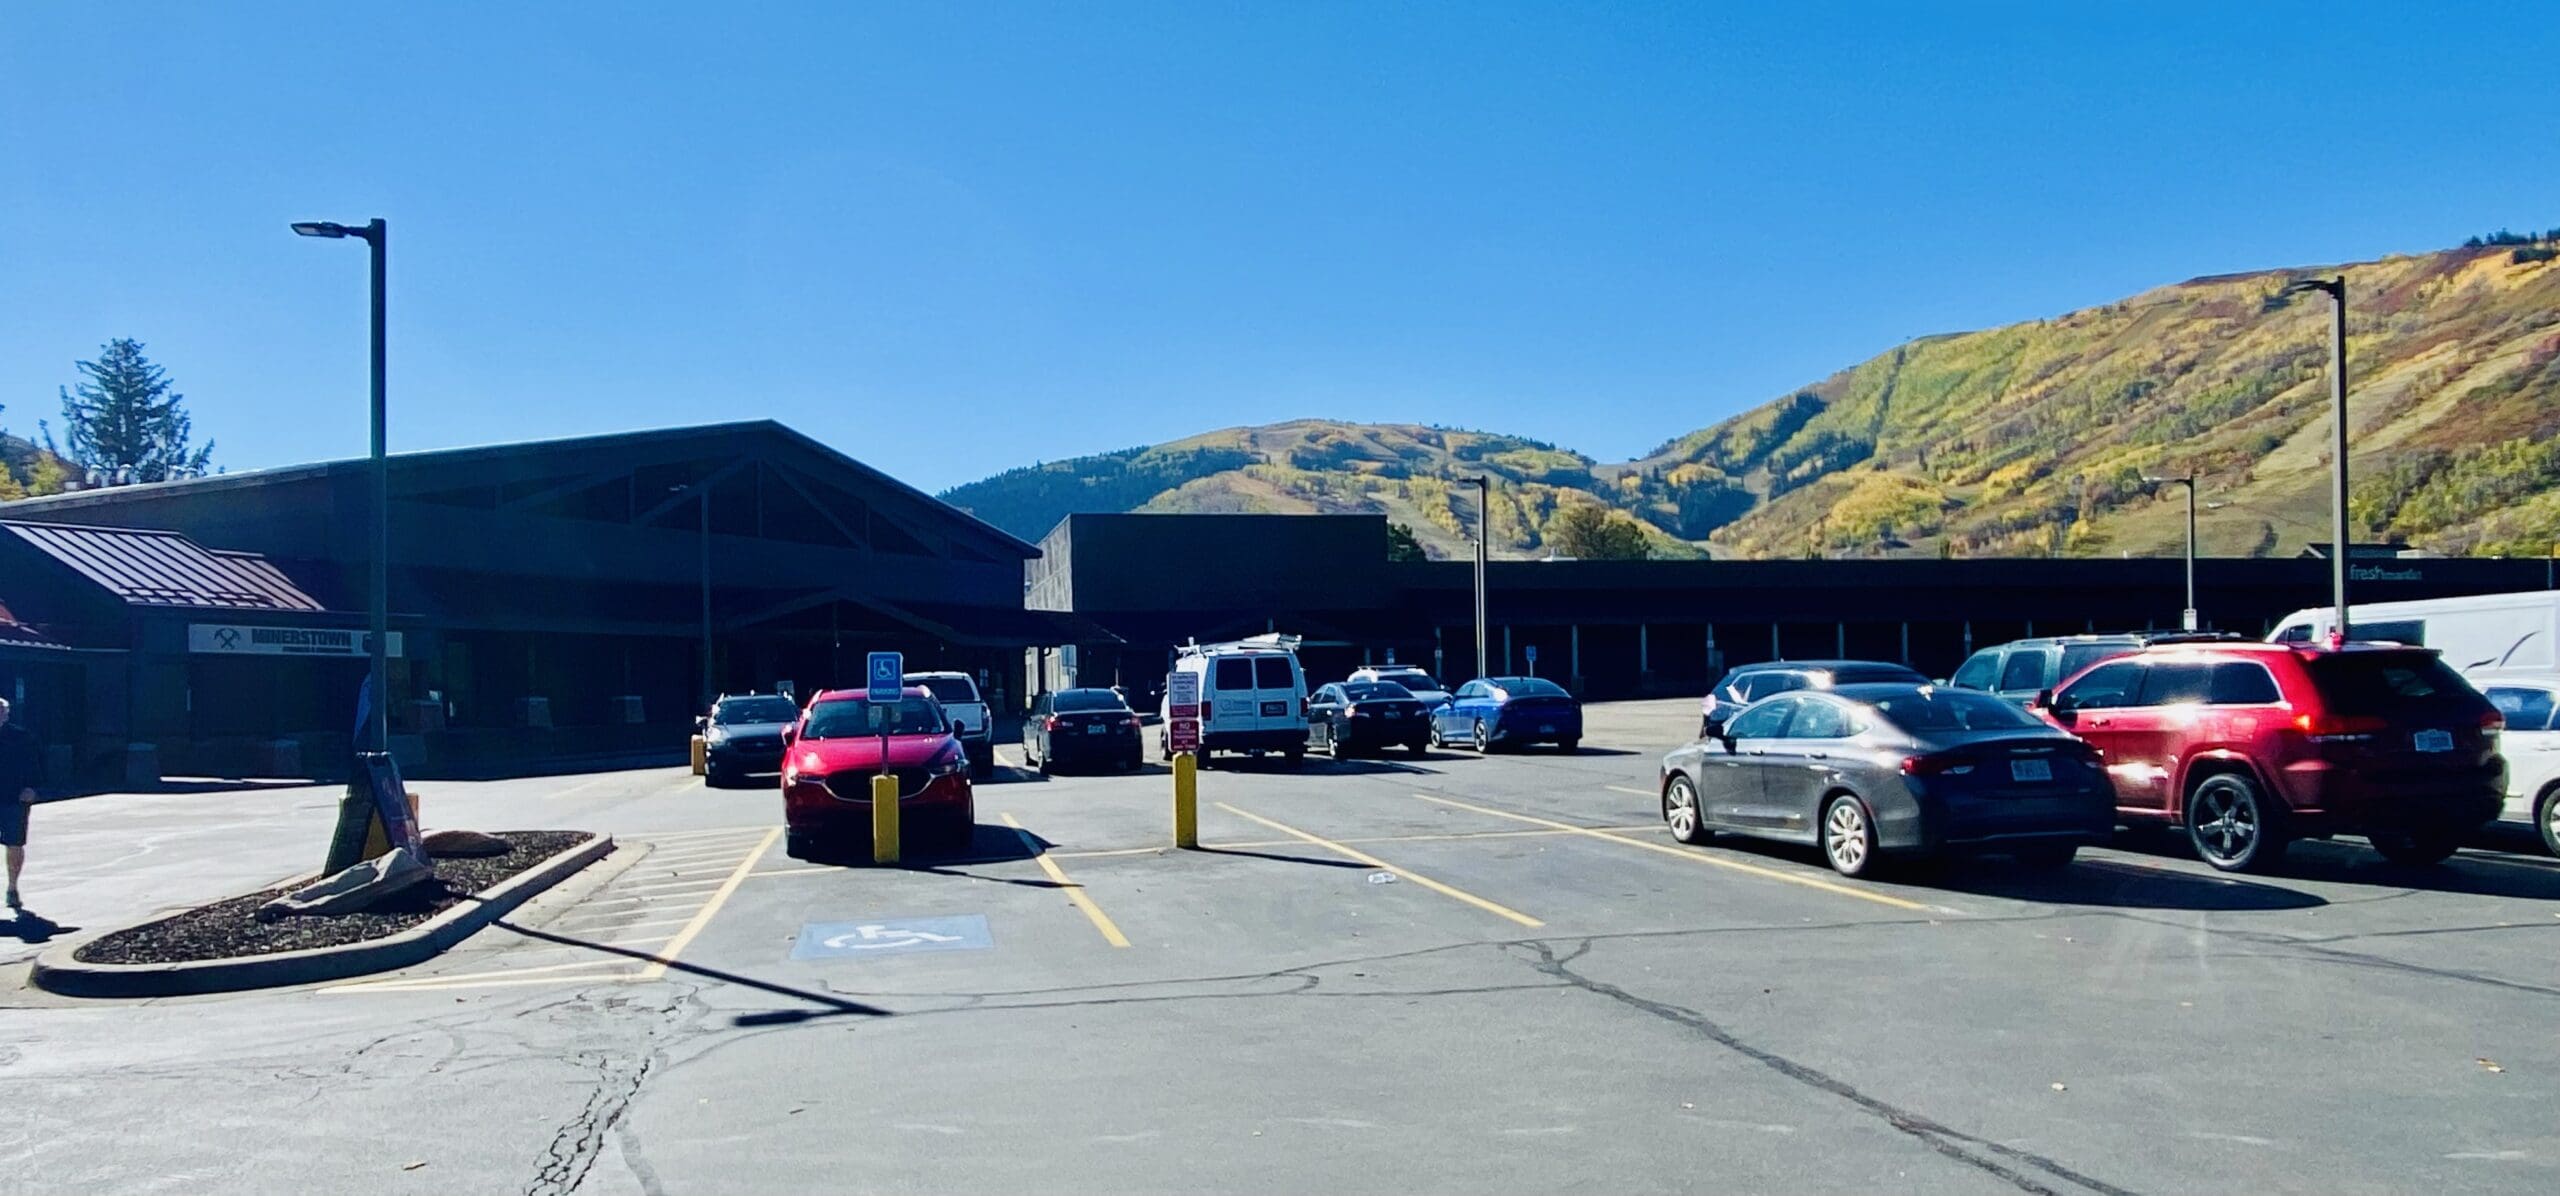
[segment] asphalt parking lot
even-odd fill
[[[29,944],[1,936],[0,1053],[0,1191],[483,1192],[1610,1190],[2057,1192],[2552,1190],[2560,1187],[2560,861],[2482,847],[2432,871],[2388,867],[2357,842],[2300,845],[2276,875],[2230,879],[2166,848],[2125,841],[2052,876],[1989,860],[1875,883],[1839,880],[1807,849],[1678,846],[1658,826],[1652,769],[1694,716],[1693,702],[1593,706],[1582,753],[1250,764],[1201,774],[1201,851],[1169,851],[1167,773],[1040,778],[1011,769],[981,786],[971,854],[892,870],[801,864],[780,851],[777,798],[762,790],[707,791],[679,769],[422,788],[429,825],[609,830],[621,849],[441,959],[412,970],[306,989],[121,1004],[65,1001],[21,988]],[[84,799],[38,810],[29,900],[73,937],[272,881],[310,863],[325,838],[332,793],[287,789]]]

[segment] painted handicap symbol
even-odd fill
[[[873,958],[916,952],[987,950],[994,946],[984,914],[876,919],[855,922],[808,923],[803,925],[790,957],[801,960]]]
[[[869,949],[909,947],[929,943],[952,943],[965,941],[964,936],[946,935],[911,927],[891,927],[879,924],[862,924],[849,933],[834,935],[820,941],[829,949]]]

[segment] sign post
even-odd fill
[[[1168,675],[1166,691],[1166,732],[1168,748],[1172,754],[1173,800],[1173,837],[1176,848],[1189,849],[1198,847],[1196,753],[1200,747],[1200,674],[1178,671]]]
[[[871,793],[873,832],[873,855],[875,864],[896,864],[900,858],[900,815],[897,783],[889,765],[889,736],[903,696],[903,657],[898,652],[873,652],[868,655],[866,698],[873,719],[880,732],[879,773],[872,778]]]
[[[1524,646],[1525,659],[1529,676],[1537,676],[1537,669],[1538,649],[1536,644],[1532,643]]]

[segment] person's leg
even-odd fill
[[[24,846],[12,844],[5,847],[6,890],[11,906],[15,907],[17,903],[19,880],[24,861]]]

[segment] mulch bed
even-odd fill
[[[268,924],[256,920],[256,909],[291,886],[274,888],[201,906],[156,921],[107,934],[79,948],[73,956],[80,962],[108,964],[156,964],[261,955],[362,942],[413,928],[476,893],[495,886],[588,838],[587,832],[561,831],[499,832],[512,850],[496,857],[434,859],[436,876],[368,910],[345,914],[289,917]]]

